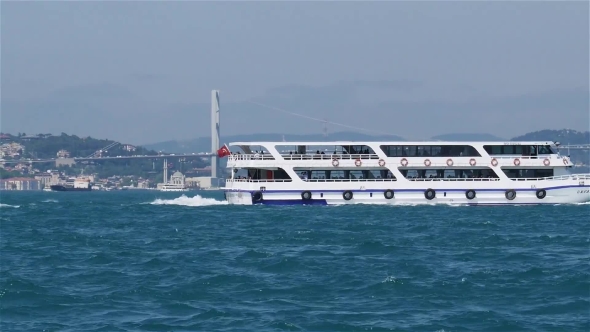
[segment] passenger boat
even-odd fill
[[[553,142],[432,142],[235,142],[218,150],[218,157],[228,157],[227,167],[231,169],[231,178],[226,180],[225,195],[229,204],[257,204],[280,205],[299,204],[322,205],[363,203],[402,204],[433,204],[504,205],[581,203],[590,201],[590,174],[571,174],[573,164],[568,156],[561,155],[558,150],[559,143]]]

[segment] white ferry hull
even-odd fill
[[[228,156],[227,167],[232,171],[232,177],[226,181],[225,194],[229,204],[304,205],[373,204],[404,205],[431,205],[438,204],[485,205],[572,204],[590,202],[590,174],[570,174],[569,169],[573,164],[569,157],[560,155],[557,142],[533,142],[254,142],[236,142],[229,145],[242,150],[232,155],[226,146],[218,152],[218,156]]]
[[[385,188],[368,188],[362,189],[350,187],[341,189],[318,189],[304,188],[300,190],[288,189],[283,190],[279,189],[274,190],[270,189],[263,191],[248,189],[226,188],[225,195],[229,204],[244,205],[262,204],[267,205],[326,205],[359,204],[415,205],[453,204],[462,205],[509,205],[554,204],[572,204],[590,202],[590,186],[576,184],[529,188],[479,188],[454,186],[446,188],[432,188],[436,196],[430,200],[425,197],[426,188],[391,188],[394,193],[394,198],[386,199],[384,195]],[[506,191],[511,189],[515,191],[516,196],[513,200],[506,199]],[[308,190],[312,195],[311,199],[303,200],[301,193]],[[343,196],[344,191],[352,191],[353,199],[345,200]],[[473,199],[468,199],[465,194],[469,190],[474,190],[476,194]],[[541,199],[537,197],[537,188],[545,190],[545,196]],[[262,198],[255,197],[257,193],[261,193]]]

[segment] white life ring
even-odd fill
[[[563,160],[564,165],[568,165],[568,161],[566,157],[564,157]]]
[[[514,160],[514,165],[517,166],[521,165],[520,164],[520,160],[521,159],[517,158]]]
[[[431,161],[429,159],[425,159],[424,164],[425,166],[429,167],[431,165]]]
[[[257,152],[254,156],[255,159],[259,159],[260,157],[260,156]]]
[[[382,159],[381,158],[378,162],[378,165],[381,167],[385,166],[385,161]]]
[[[491,165],[495,167],[498,165],[498,162],[494,157],[491,161]]]
[[[360,159],[356,159],[355,162],[355,166],[359,167],[360,165],[361,167],[362,163]]]
[[[547,159],[544,159],[543,163],[545,166],[549,166],[550,164],[550,160],[546,158]]]
[[[337,159],[333,159],[332,161],[332,165],[335,167],[339,166],[339,161]]]
[[[471,166],[475,166],[476,164],[476,160],[473,158],[471,158],[469,162]]]
[[[406,158],[402,158],[400,162],[403,167],[404,165],[404,167],[408,165],[408,160]]]
[[[446,162],[447,166],[452,166],[453,164],[453,160],[449,158]]]

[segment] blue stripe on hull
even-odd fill
[[[570,188],[589,188],[590,185],[569,185],[565,186],[561,186],[541,188],[541,187],[533,189],[525,188],[492,189],[469,188],[467,189],[433,189],[437,192],[462,192],[468,190],[474,190],[477,192],[503,192],[507,190],[514,190],[518,192],[524,191],[525,192],[535,191],[541,189],[548,191],[552,190]],[[387,189],[366,189],[362,190],[346,189],[340,189],[336,190],[328,189],[326,190],[318,189],[307,190],[307,191],[321,193],[343,192],[347,190],[351,191],[354,193],[382,193]],[[266,190],[262,193],[284,193],[301,192],[307,189],[293,189],[289,190]],[[427,189],[396,189],[390,188],[395,192],[423,192]],[[255,192],[259,190],[227,189],[226,192]]]
[[[261,201],[254,204],[269,205],[323,205],[328,205],[326,200],[322,199],[314,199],[305,201],[300,199],[277,200],[269,200],[264,199]]]

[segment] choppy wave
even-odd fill
[[[188,197],[185,195],[181,195],[183,196],[177,198],[171,199],[157,199],[149,204],[156,205],[175,205],[196,207],[201,206],[224,205],[228,205],[227,201],[222,200],[218,200],[214,198],[205,198],[199,195],[192,197]]]
[[[0,272],[0,331],[253,331],[286,330],[315,331],[589,331],[590,274],[588,249],[590,229],[588,205],[497,207],[459,209],[443,205],[399,207],[372,205],[331,208],[304,206],[247,208],[224,206],[223,193],[204,192],[192,197],[174,193],[122,191],[60,194],[58,203],[41,203],[57,196],[44,193],[3,193],[0,216],[2,265]]]
[[[21,206],[19,205],[12,205],[8,204],[0,203],[0,208],[18,208]]]

